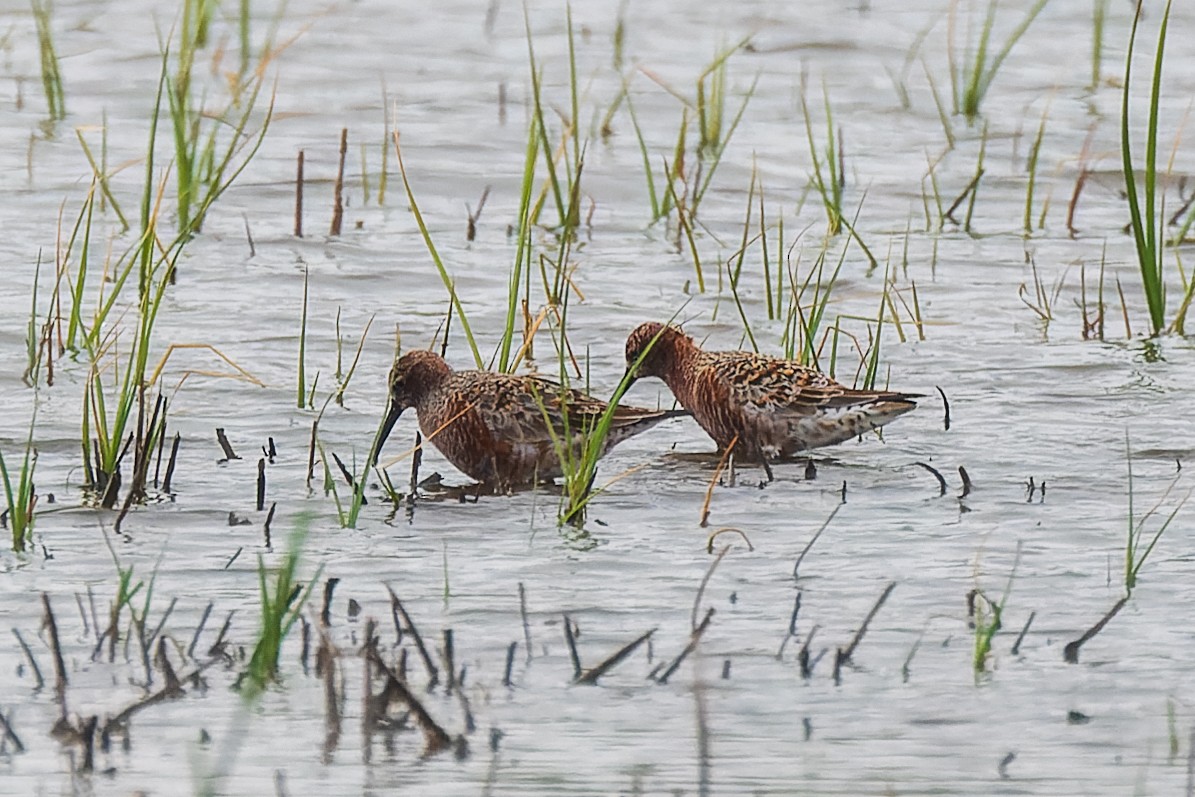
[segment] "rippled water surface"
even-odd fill
[[[949,115],[950,149],[931,85],[950,106],[948,31],[975,37],[987,5],[928,0],[905,3],[585,3],[572,8],[583,154],[583,222],[573,251],[568,336],[596,394],[608,397],[622,376],[624,336],[640,321],[678,316],[709,347],[745,347],[744,315],[762,351],[779,352],[786,322],[767,318],[760,240],[749,242],[735,305],[726,265],[738,261],[753,171],[762,185],[773,270],[781,231],[795,281],[806,279],[826,239],[800,100],[804,85],[818,154],[824,158],[826,102],[841,133],[847,212],[880,266],[848,247],[824,322],[842,319],[836,376],[853,382],[882,299],[887,271],[902,299],[882,329],[881,381],[928,397],[886,432],[819,452],[813,464],[778,463],[773,484],[747,466],[713,488],[708,527],[699,523],[716,462],[712,443],[691,420],[670,421],[622,445],[603,461],[597,482],[624,475],[593,501],[584,531],[557,528],[557,495],[547,489],[460,503],[430,496],[396,512],[373,482],[357,528],[340,528],[333,498],[306,479],[313,410],[294,407],[305,275],[309,281],[306,378],[320,406],[349,360],[372,319],[343,407],[332,403],[319,425],[324,450],[361,463],[383,409],[397,323],[405,349],[428,345],[442,325],[449,296],[419,233],[390,150],[383,202],[378,199],[388,129],[398,129],[411,188],[484,353],[496,347],[505,319],[530,110],[527,26],[542,70],[545,123],[556,137],[572,112],[564,5],[505,3],[292,2],[282,11],[254,3],[250,36],[279,50],[266,67],[275,115],[259,152],[184,250],[154,331],[153,364],[174,344],[211,344],[264,385],[218,376],[231,370],[208,349],[176,348],[162,372],[170,432],[182,435],[172,493],[135,508],[116,534],[115,513],[87,506],[79,448],[87,356],[55,353],[53,385],[22,382],[36,261],[38,325],[53,313],[54,263],[92,180],[76,129],[98,154],[105,119],[112,192],[135,219],[161,52],[173,21],[157,3],[59,0],[51,15],[69,115],[47,123],[33,19],[26,7],[0,8],[0,257],[2,453],[19,465],[34,405],[38,511],[31,552],[0,556],[0,615],[27,644],[47,683],[41,689],[14,633],[0,647],[0,710],[21,742],[0,744],[0,792],[7,794],[590,794],[1173,794],[1192,787],[1191,509],[1180,510],[1144,566],[1129,602],[1070,665],[1062,651],[1122,598],[1127,510],[1126,433],[1133,450],[1133,507],[1150,537],[1188,493],[1195,352],[1180,334],[1149,341],[1120,171],[1119,112],[1129,4],[1109,6],[1101,83],[1091,90],[1091,3],[1051,2],[1006,59],[974,123]],[[751,92],[698,213],[695,237],[707,290],[698,294],[693,254],[672,219],[652,224],[643,156],[625,101],[606,114],[628,87],[659,191],[684,117],[689,175],[696,169],[695,82],[720,50],[750,37],[727,61],[724,131]],[[250,706],[234,688],[258,635],[258,559],[275,568],[301,516],[311,516],[298,579],[319,578],[307,612],[283,645],[280,682]],[[126,609],[114,653],[94,654],[121,569],[131,569],[171,663],[185,694],[140,709],[86,770],[82,744],[50,734],[57,719],[106,721],[164,688],[163,666],[145,661]],[[1177,3],[1169,27],[1160,152],[1173,164],[1166,209],[1176,211],[1195,160],[1188,135],[1173,143],[1195,90],[1195,7]],[[390,731],[367,723],[364,641],[372,620],[387,663],[405,656],[409,687],[457,748],[429,756],[414,719]],[[223,4],[194,73],[215,105],[239,59],[234,3]],[[1003,625],[977,674],[968,593],[1004,600]],[[574,685],[565,614],[585,669],[652,629],[653,637],[591,686]],[[96,207],[91,293],[104,261],[136,242]],[[442,676],[432,689],[410,633],[397,640],[387,585],[401,598]],[[349,130],[343,233],[328,236],[340,130]],[[536,240],[531,313],[544,301],[538,266],[559,249],[548,198]],[[1082,278],[1092,314],[1103,261],[1107,340],[1083,340]],[[41,594],[53,604],[69,686],[59,704]],[[269,550],[255,503],[258,458],[273,438],[265,505],[276,504]],[[984,156],[969,232],[938,217],[971,181]],[[157,145],[165,227],[174,222],[167,122]],[[701,641],[665,684],[647,676],[679,655],[707,609],[714,612]],[[1044,117],[1029,237],[1023,233],[1029,154]],[[315,667],[326,581],[336,579],[325,631],[335,670]],[[123,293],[114,352],[131,345],[136,288]],[[890,583],[895,586],[835,679],[835,661]],[[305,152],[304,238],[294,237],[295,160]],[[992,38],[1001,44],[1031,4],[1002,2]],[[641,381],[627,399],[646,406],[672,401],[660,382]],[[1133,132],[1144,132],[1147,61],[1139,61]],[[473,361],[454,318],[447,359],[462,369]],[[404,416],[385,452],[394,457],[411,443],[416,421]],[[445,689],[446,630],[464,685]],[[468,482],[432,450],[421,471]],[[557,372],[547,332],[536,338],[537,367]],[[1151,53],[1160,9],[1150,2],[1142,38]],[[1171,315],[1184,287],[1168,249]],[[489,187],[472,242],[465,221]],[[1068,206],[1082,170],[1087,176],[1068,231]],[[829,240],[827,280],[847,239]],[[242,458],[224,460],[217,426]],[[834,516],[793,573],[796,559],[835,509]],[[924,336],[910,320],[914,285]],[[207,655],[231,615],[218,657]],[[758,189],[748,234],[759,232]],[[623,63],[613,64],[621,19]],[[405,485],[407,459],[390,471]],[[1035,300],[1035,276],[1051,302]]]

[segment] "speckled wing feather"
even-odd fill
[[[565,433],[567,411],[567,428],[573,437],[596,424],[606,407],[605,403],[587,396],[580,391],[569,389],[565,391],[563,400],[560,386],[550,381],[534,377],[488,373],[484,374],[461,372],[460,376],[482,384],[469,385],[466,389],[474,399],[474,408],[495,437],[521,443],[551,442],[553,434],[559,436]],[[545,414],[552,424],[552,434],[545,420]]]
[[[734,404],[766,412],[792,412],[803,415],[811,415],[824,408],[848,406],[870,402],[888,395],[880,392],[850,390],[820,372],[780,358],[739,351],[709,352],[706,366],[725,387],[728,396]]]

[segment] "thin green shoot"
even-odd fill
[[[674,181],[669,180],[667,186],[671,204],[677,208],[677,219],[681,234],[685,236],[694,265],[698,293],[705,293],[705,284],[699,251],[697,245],[691,217],[684,204],[677,194]],[[664,173],[669,173],[668,161],[664,161]]]
[[[947,143],[947,149],[953,149],[955,145],[955,136],[949,112],[938,88],[932,72],[927,64],[923,60],[923,67]]]
[[[417,203],[405,167],[399,142],[399,134],[397,130],[393,132],[393,142],[396,154],[396,159],[409,203],[424,242],[442,280],[452,299],[452,304],[462,328],[478,369],[484,369],[484,362],[482,358],[463,307],[455,290],[453,282],[435,246]]]
[[[539,141],[535,131],[536,122],[532,121],[528,130],[518,216],[518,240],[508,285],[507,309],[505,323],[496,358],[498,372],[508,372],[513,368],[512,349],[519,312],[519,288],[527,280],[527,290],[529,294],[529,281],[533,251],[533,197]]]
[[[129,228],[129,224],[118,202],[112,192],[109,180],[110,176],[103,162],[106,158],[105,153],[101,154],[101,163],[97,162],[84,136],[81,128],[77,128],[76,133],[82,149],[93,172],[93,177],[98,184],[101,191],[101,211],[106,203],[111,205],[121,225],[121,233],[126,232]],[[102,140],[106,142],[106,125],[102,134]]]
[[[1023,225],[1023,229],[1026,236],[1032,235],[1033,229],[1033,202],[1036,183],[1036,175],[1041,145],[1043,140],[1049,109],[1048,105],[1042,115],[1040,124],[1028,155],[1027,162],[1028,181],[1026,192],[1026,200]]]
[[[1105,23],[1110,0],[1093,0],[1092,56],[1091,81],[1089,88],[1093,91],[1099,87],[1101,80],[1103,45]]]
[[[1134,478],[1132,466],[1132,455],[1129,437],[1126,429],[1125,444],[1128,491],[1128,519],[1125,552],[1124,581],[1126,595],[1130,595],[1137,584],[1140,571],[1163,534],[1191,497],[1193,490],[1189,490],[1176,504],[1171,512],[1147,540],[1146,524],[1160,509],[1163,503],[1168,499],[1180,476],[1176,476],[1153,507],[1138,519],[1135,515],[1134,504]]]
[[[66,118],[65,95],[58,59],[53,40],[52,23],[52,6],[49,0],[31,0],[31,3],[39,49],[42,82],[50,121],[55,122]]]
[[[1023,544],[1018,540],[1013,563],[1003,592],[999,601],[994,603],[982,590],[975,590],[973,622],[975,635],[972,664],[973,670],[977,676],[987,671],[987,664],[990,657],[993,639],[1002,626],[1002,619],[1020,561]]]
[[[305,263],[304,272],[303,295],[300,330],[297,372],[297,408],[301,410],[306,406],[307,393],[305,368],[308,312],[309,292],[309,267]]]

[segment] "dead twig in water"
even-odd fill
[[[573,676],[574,682],[578,681],[582,674],[582,666],[576,644],[575,635],[571,619],[567,614],[563,614],[564,634],[570,657],[573,669]]]
[[[793,579],[797,580],[800,565],[807,554],[837,514],[843,504],[839,504],[832,511],[803,549],[797,558],[793,570]]]
[[[43,627],[49,632],[51,650],[54,664],[56,680],[55,689],[58,700],[62,705],[62,716],[66,716],[65,694],[68,682],[64,660],[61,649],[57,625],[52,609],[48,593],[42,592],[42,602],[44,610],[43,619]]]
[[[702,507],[700,521],[699,525],[703,528],[707,527],[713,491],[718,482],[719,478],[729,462],[738,439],[738,434],[731,441],[720,459],[708,486]]]
[[[339,150],[338,172],[334,187],[334,201],[333,214],[330,227],[330,235],[335,237],[341,235],[344,208],[343,201],[343,189],[345,165],[347,150],[347,128],[342,128],[340,139]]]
[[[1125,595],[1098,621],[1079,638],[1067,644],[1064,649],[1064,661],[1071,664],[1078,663],[1081,646],[1098,634],[1106,625],[1124,606],[1131,596]]]
[[[487,185],[484,189],[479,200],[477,210],[474,212],[466,202],[467,218],[467,223],[466,240],[470,242],[474,241],[476,236],[476,224],[482,212],[491,189],[491,186]]]
[[[525,588],[523,582],[518,582],[518,589],[520,609],[520,613],[524,634],[526,653],[526,659],[529,664],[532,658],[532,646],[530,629],[527,610],[527,605]]]
[[[34,691],[40,691],[44,685],[44,678],[30,648],[16,628],[11,629],[27,659],[33,672],[36,682]]]
[[[1036,615],[1036,611],[1032,611],[1011,649],[1012,655],[1017,655],[1021,645],[1034,620]]]
[[[240,459],[233,450],[229,441],[226,436],[224,428],[218,427],[216,431],[217,440],[223,452],[225,459],[230,461]]]
[[[652,636],[656,629],[653,628],[620,649],[598,665],[575,679],[574,684],[595,685],[598,679],[627,657]]]
[[[687,656],[694,651],[715,613],[715,608],[709,607],[701,623],[694,628],[691,632],[689,641],[681,652],[664,670],[662,674],[655,678],[656,682],[660,684],[665,684],[683,662]]]
[[[942,398],[944,414],[944,431],[949,431],[951,426],[951,419],[949,402],[943,390],[936,385],[935,388]]]
[[[850,661],[856,648],[860,643],[871,622],[896,586],[896,582],[890,582],[865,618],[849,644],[846,648],[839,648],[836,653],[834,678],[836,683],[840,681],[840,671],[843,664]]]
[[[415,641],[416,647],[424,664],[429,676],[428,688],[430,692],[439,682],[439,672],[431,658],[424,643],[408,613],[391,587],[387,586],[391,601],[392,611],[397,611],[406,627],[406,629],[411,635]]]
[[[0,727],[3,731],[3,737],[11,742],[16,753],[23,753],[26,749],[20,739],[16,734],[9,721],[2,712],[0,714]]]
[[[922,467],[934,476],[938,481],[940,488],[939,497],[944,496],[947,490],[947,485],[946,481],[940,472],[935,468],[924,462],[918,461],[912,464]]]

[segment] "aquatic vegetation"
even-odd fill
[[[1191,497],[1193,490],[1189,490],[1176,504],[1169,514],[1147,540],[1146,524],[1161,508],[1178,482],[1178,476],[1173,480],[1152,508],[1139,518],[1135,517],[1134,502],[1134,479],[1132,465],[1132,453],[1127,432],[1126,432],[1125,449],[1127,476],[1128,509],[1127,516],[1128,520],[1124,562],[1124,584],[1126,596],[1131,594],[1137,583],[1140,571],[1162,536]]]
[[[978,32],[978,40],[972,40],[970,18],[968,22],[967,39],[963,53],[956,58],[955,27],[958,0],[951,3],[949,40],[951,85],[955,114],[961,113],[969,120],[976,118],[980,112],[980,106],[999,70],[1012,50],[1047,4],[1048,0],[1036,0],[999,49],[994,51],[991,39],[1000,0],[989,0],[986,12]]]
[[[1153,336],[1161,334],[1167,327],[1164,252],[1166,216],[1158,206],[1161,200],[1157,168],[1158,122],[1164,52],[1171,4],[1168,0],[1159,25],[1158,41],[1153,66],[1143,168],[1143,183],[1139,189],[1130,135],[1130,107],[1132,62],[1142,7],[1138,4],[1134,17],[1126,57],[1125,76],[1122,93],[1121,122],[1121,152],[1126,194],[1128,199],[1134,243],[1149,315],[1150,331]],[[1183,318],[1175,317],[1174,323],[1181,326]],[[1189,303],[1184,301],[1184,314]]]
[[[53,40],[52,21],[52,6],[49,0],[31,0],[31,4],[39,48],[42,83],[50,121],[55,122],[66,118],[65,95],[58,59]]]
[[[466,314],[455,289],[455,284],[436,248],[414,195],[402,157],[398,131],[393,132],[393,143],[400,174],[412,212],[420,231],[422,237],[439,275],[449,294],[451,306],[459,321],[476,364],[479,369],[484,367],[483,361]]]
[[[262,556],[258,556],[258,577],[260,608],[260,620],[257,638],[245,673],[247,677],[244,693],[248,699],[252,699],[278,678],[280,650],[283,642],[300,616],[322,571],[322,565],[303,586],[298,580],[298,567],[309,529],[310,517],[303,516],[297,519],[279,566],[271,571]]]
[[[829,236],[838,235],[843,225],[843,192],[845,185],[845,171],[842,130],[834,125],[828,90],[823,85],[823,93],[826,130],[826,139],[823,152],[819,155],[805,93],[801,93],[801,108],[813,169],[810,179],[822,201],[827,217]]]
[[[1030,149],[1026,165],[1028,177],[1023,225],[1023,229],[1026,236],[1032,235],[1034,229],[1033,209],[1034,195],[1037,182],[1037,171],[1039,155],[1049,113],[1048,105],[1042,115],[1040,124]],[[1037,224],[1037,230],[1044,227],[1045,216],[1049,206],[1048,198],[1043,204]]]
[[[1110,0],[1093,0],[1092,21],[1092,66],[1090,87],[1093,91],[1098,88],[1101,81],[1104,31]]]
[[[0,454],[0,475],[3,481],[5,497],[5,506],[4,517],[11,532],[12,550],[19,553],[27,550],[32,544],[32,533],[34,525],[37,497],[33,480],[37,461],[37,451],[33,443],[33,436],[36,417],[36,404],[30,422],[29,433],[20,462],[20,469],[11,471],[1,451]]]
[[[972,667],[977,677],[987,671],[994,637],[1001,630],[1003,616],[1021,558],[1022,542],[1018,541],[1013,561],[1005,587],[999,601],[994,601],[980,589],[973,590],[969,595],[970,620],[974,635]]]

